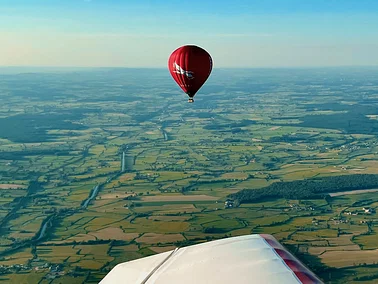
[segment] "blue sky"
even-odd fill
[[[176,48],[185,44],[196,44],[207,49],[214,59],[214,67],[250,67],[378,65],[378,0],[234,0],[230,1],[196,0],[47,0],[0,0],[0,66],[113,66],[136,67],[165,67],[168,56]]]

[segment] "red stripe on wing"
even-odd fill
[[[273,236],[265,234],[259,234],[275,251],[303,284],[313,284],[317,283],[321,284],[322,282],[309,270],[295,257],[284,248]]]

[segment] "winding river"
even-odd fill
[[[96,185],[93,190],[91,195],[90,196],[84,203],[82,206],[82,208],[85,208],[83,209],[87,208],[87,207],[90,202],[91,201],[95,198],[98,192],[100,186],[98,185]]]

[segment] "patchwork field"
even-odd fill
[[[185,246],[216,239],[253,233],[271,233],[327,283],[359,283],[363,281],[378,281],[378,246],[376,212],[378,206],[377,187],[360,188],[331,193],[329,197],[309,198],[269,198],[251,203],[236,204],[228,208],[225,204],[230,195],[245,189],[258,190],[275,183],[363,174],[378,174],[377,70],[301,70],[216,70],[199,94],[194,104],[188,104],[185,97],[172,83],[164,70],[138,70],[121,68],[59,73],[32,73],[1,76],[0,91],[5,103],[0,106],[0,238],[1,282],[10,283],[98,283],[116,264]]]

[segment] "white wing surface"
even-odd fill
[[[240,283],[268,283],[272,284],[311,283],[322,283],[319,279],[282,246],[273,236],[256,234],[229,238],[213,241],[181,248],[171,251],[140,259],[120,264],[113,268],[99,284],[124,284],[135,283],[160,284],[179,283],[184,284],[195,283],[202,284],[217,283],[221,284]]]

